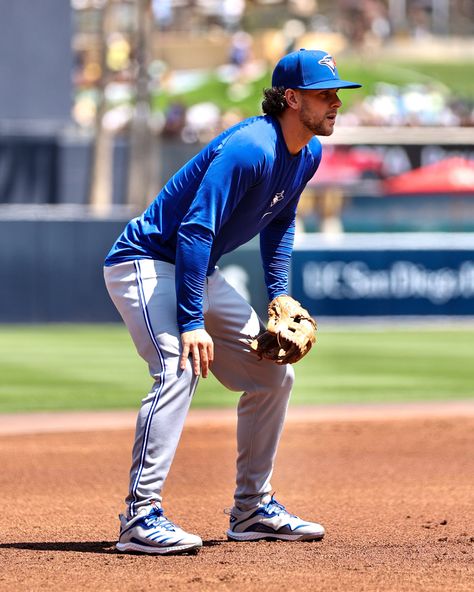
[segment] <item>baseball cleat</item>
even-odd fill
[[[203,544],[200,537],[187,533],[165,517],[162,508],[153,507],[147,514],[139,514],[128,521],[124,515],[119,516],[121,525],[119,539],[116,545],[117,550],[123,552],[135,552],[151,554],[174,554],[186,552],[197,552]]]
[[[320,524],[305,521],[287,512],[284,506],[277,502],[272,496],[268,502],[248,511],[242,511],[235,507],[230,512],[230,526],[227,532],[228,539],[236,541],[252,541],[266,539],[293,541],[315,541],[320,540],[324,537],[325,531],[324,527]]]

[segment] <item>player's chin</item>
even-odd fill
[[[332,135],[334,131],[334,127],[328,127],[324,126],[326,127],[321,127],[318,132],[317,135],[324,136],[328,136]]]
[[[323,121],[318,124],[320,125],[314,127],[312,131],[317,135],[322,136],[330,136],[334,131],[335,119],[330,119],[328,118]]]
[[[329,136],[329,135],[333,134],[336,120],[335,118],[327,118],[324,123],[323,127],[324,131],[323,135]]]

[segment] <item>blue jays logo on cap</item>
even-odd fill
[[[331,55],[327,54],[317,62],[320,64],[326,66],[330,69],[333,75],[336,75],[336,63],[334,59]]]
[[[334,58],[328,52],[320,50],[309,50],[301,49],[290,53],[281,58],[275,67],[272,77],[272,87],[279,87],[295,89],[327,89],[358,88],[362,86],[358,83],[340,79]]]

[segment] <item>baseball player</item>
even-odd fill
[[[109,252],[104,267],[105,282],[110,295],[131,334],[138,353],[147,362],[154,384],[142,402],[138,416],[125,514],[121,515],[117,550],[159,554],[198,550],[203,544],[199,536],[185,532],[166,517],[162,505],[162,489],[176,451],[186,416],[200,376],[207,377],[210,370],[227,389],[243,393],[238,404],[236,486],[227,535],[230,540],[243,541],[271,538],[292,541],[322,539],[324,526],[292,516],[271,494],[270,480],[294,378],[293,366],[257,356],[249,345],[263,327],[253,308],[226,281],[217,266],[220,257],[259,235],[265,281],[270,301],[288,296],[288,273],[293,244],[296,210],[301,192],[317,170],[321,157],[321,145],[315,135],[332,135],[340,102],[337,90],[361,85],[340,79],[334,60],[326,51],[301,49],[284,56],[273,69],[272,88],[264,90],[263,115],[249,118],[222,132],[174,175],[142,215],[130,221]]]

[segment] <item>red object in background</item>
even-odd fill
[[[321,163],[314,177],[309,181],[309,185],[319,185],[323,184],[332,185],[343,185],[352,184],[360,181],[365,178],[380,178],[382,174],[383,160],[381,156],[372,151],[360,149],[352,149],[348,150],[334,149],[331,151],[324,149]]]
[[[474,161],[469,160],[461,157],[452,157],[427,166],[421,167],[395,177],[386,179],[383,185],[384,195],[401,194],[418,194],[422,193],[439,194],[462,193],[474,193]]]

